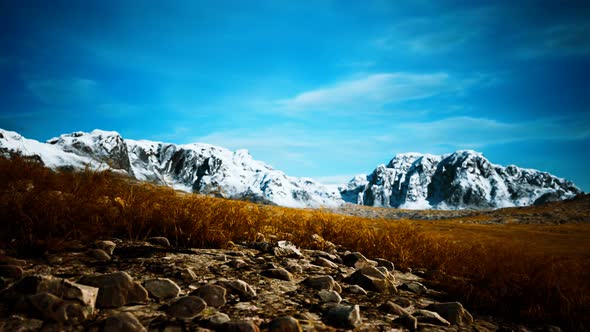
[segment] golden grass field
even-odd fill
[[[590,326],[590,223],[586,222],[588,215],[588,197],[541,207],[501,210],[445,220],[391,220],[384,218],[369,218],[331,213],[325,210],[305,210],[284,208],[189,194],[180,194],[169,188],[134,182],[107,172],[54,172],[37,164],[15,157],[10,160],[0,158],[0,248],[19,256],[39,255],[46,251],[58,250],[71,240],[92,241],[98,238],[115,237],[133,239],[144,239],[150,236],[167,236],[176,246],[209,247],[225,247],[243,241],[255,241],[258,232],[290,240],[302,247],[322,249],[326,243],[311,236],[317,234],[325,240],[364,253],[367,257],[391,259],[399,268],[425,269],[429,272],[431,284],[448,292],[450,298],[461,301],[473,312],[481,314],[491,313],[522,322],[559,325],[568,330],[587,330]]]

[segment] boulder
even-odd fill
[[[225,288],[217,285],[207,284],[200,287],[196,290],[190,293],[192,295],[197,296],[201,298],[206,302],[208,306],[213,307],[220,307],[226,304],[226,292],[227,292]]]
[[[360,286],[365,290],[388,294],[393,294],[398,292],[393,282],[393,277],[388,274],[387,275],[383,273],[376,268],[371,266],[358,269],[354,273],[344,280],[347,283],[356,285]]]
[[[257,296],[256,292],[250,285],[243,281],[238,279],[239,280],[225,280],[219,281],[219,285],[223,287],[227,290],[235,293],[242,298],[248,299],[253,298]]]
[[[452,324],[456,324],[460,325],[465,324],[472,324],[474,320],[471,314],[463,307],[461,303],[457,302],[447,302],[445,303],[437,303],[429,305],[426,309],[433,311],[437,313],[442,317]]]
[[[122,312],[114,315],[104,320],[104,324],[101,332],[145,332],[146,329],[139,321],[134,315],[128,312]]]
[[[291,279],[291,275],[288,271],[283,268],[274,268],[262,271],[262,275],[263,275],[267,277],[288,281],[292,280]]]
[[[136,304],[147,303],[148,299],[148,291],[138,283],[133,281],[132,277],[127,272],[116,272],[114,273],[100,275],[86,276],[79,280],[79,283],[99,288],[98,296],[96,302],[96,307],[101,308],[110,308],[123,306],[129,304]]]
[[[186,296],[178,299],[171,303],[167,310],[168,315],[176,318],[183,319],[193,319],[207,307],[207,305],[205,301],[199,297],[193,296]]]
[[[157,279],[149,279],[144,282],[144,286],[151,296],[159,300],[162,300],[177,297],[180,293],[181,289],[176,283],[171,280],[167,278],[159,278]]]
[[[336,305],[328,310],[325,317],[327,324],[335,327],[344,328],[354,328],[357,324],[361,322],[360,309],[358,305]]]
[[[268,328],[268,332],[303,332],[298,320],[290,316],[280,317],[275,319],[269,323]]]
[[[309,277],[305,279],[302,283],[307,286],[315,289],[322,290],[322,289],[329,290],[335,290],[340,293],[341,288],[335,280],[330,276],[318,276],[316,277]]]

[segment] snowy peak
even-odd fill
[[[355,178],[342,192],[343,199],[348,202],[365,205],[419,209],[452,209],[471,208],[475,209],[530,205],[545,200],[567,199],[581,192],[573,183],[556,177],[548,173],[535,170],[523,169],[512,165],[507,167],[492,164],[481,153],[471,150],[461,150],[453,153],[441,156],[414,153],[398,154],[386,166],[380,165],[367,177],[365,184]]]
[[[88,166],[97,169],[109,168],[129,175],[139,180],[167,185],[177,189],[229,198],[242,199],[293,207],[307,207],[336,206],[343,203],[340,194],[310,179],[290,177],[260,161],[254,160],[247,150],[239,150],[234,152],[224,148],[204,143],[196,143],[180,145],[142,140],[124,140],[118,132],[95,130],[90,133],[76,132],[53,138],[44,143],[27,139],[14,132],[0,130],[0,153],[7,155],[11,153],[18,153],[40,159],[46,165],[53,168],[68,167],[82,169]]]

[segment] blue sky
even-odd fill
[[[313,177],[329,183],[342,182],[354,174],[371,172],[377,164],[388,162],[396,153],[413,151],[438,154],[469,148],[483,152],[492,162],[541,169],[575,181],[584,191],[590,191],[590,108],[590,4],[586,1],[441,1],[280,1],[22,1],[0,1],[0,128],[18,131],[26,137],[44,140],[65,132],[96,129],[116,130],[126,138],[157,140],[176,143],[205,142],[233,149],[247,148],[253,156],[291,175]]]

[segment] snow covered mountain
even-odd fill
[[[490,163],[483,155],[475,151],[465,150],[442,156],[414,153],[398,154],[386,165],[380,165],[369,175],[358,175],[339,190],[318,183],[310,179],[290,177],[266,164],[253,159],[246,150],[231,151],[224,148],[202,143],[180,145],[142,140],[123,139],[117,132],[95,130],[90,133],[77,132],[53,138],[44,143],[22,137],[18,133],[0,129],[0,155],[15,152],[40,160],[47,166],[53,168],[77,168],[108,169],[127,174],[136,179],[167,185],[184,191],[215,195],[228,198],[243,199],[292,207],[334,207],[346,202],[364,205],[416,209],[475,209],[530,205],[550,201],[570,198],[582,192],[573,183],[544,172],[512,166],[504,167]]]
[[[441,156],[415,153],[398,154],[386,165],[380,165],[369,175],[358,175],[341,189],[342,198],[347,202],[364,205],[416,209],[459,209],[470,208],[474,209],[522,206],[557,200],[570,198],[582,192],[571,182],[554,176],[548,173],[530,169],[525,169],[512,165],[504,167],[490,163],[481,153],[469,150],[465,150]]]
[[[137,179],[155,182],[190,192],[212,194],[223,197],[273,203],[281,206],[298,207],[336,206],[343,203],[339,193],[324,186],[310,179],[290,177],[262,162],[254,160],[246,150],[231,151],[217,146],[199,143],[180,145],[149,141],[124,140],[117,132],[95,130],[90,133],[77,132],[53,138],[44,143],[22,137],[17,133],[0,129],[0,154],[15,152],[40,159],[46,166],[54,168],[71,167],[81,169],[87,166],[97,169],[107,168],[126,173]]]

